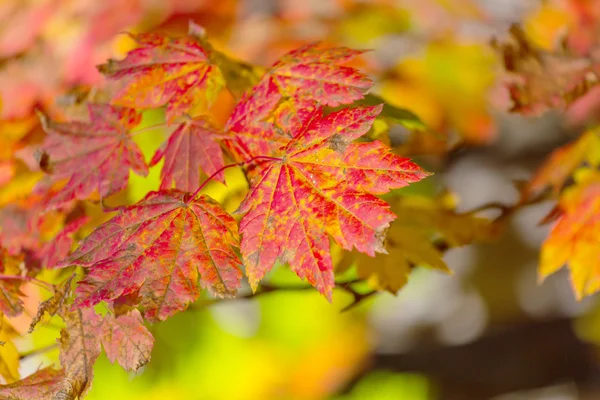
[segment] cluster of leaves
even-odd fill
[[[577,0],[548,1],[526,25],[528,31],[516,25],[511,27],[509,39],[503,43],[495,42],[510,78],[508,88],[513,104],[512,111],[528,115],[556,109],[570,113],[578,109],[579,118],[574,119],[580,124],[590,121],[597,123],[598,99],[600,79],[600,14],[593,2]],[[583,133],[570,143],[554,150],[534,176],[523,189],[521,203],[525,204],[537,196],[546,194],[558,199],[558,206],[541,222],[545,223],[554,222],[550,234],[542,246],[539,274],[541,280],[565,266],[571,270],[571,283],[577,300],[600,290],[600,277],[597,262],[600,246],[597,233],[597,222],[600,217],[598,184],[599,178],[597,169],[600,164],[600,128],[588,124]],[[557,26],[562,29],[554,30],[547,28]]]
[[[0,338],[0,375],[8,384],[0,386],[0,399],[72,399],[84,396],[92,383],[94,363],[103,349],[109,359],[132,372],[149,362],[154,339],[145,324],[159,322],[185,310],[205,292],[217,298],[235,298],[247,279],[254,294],[275,290],[275,286],[260,283],[277,264],[286,265],[330,301],[336,284],[335,274],[355,266],[358,279],[367,281],[374,290],[361,295],[347,283],[339,287],[360,299],[381,290],[397,293],[415,265],[450,272],[442,257],[446,249],[497,236],[499,225],[472,213],[457,213],[444,195],[433,199],[399,195],[395,190],[427,178],[429,173],[388,145],[390,139],[373,129],[375,121],[386,127],[398,123],[421,132],[426,129],[416,115],[383,102],[380,97],[367,93],[374,84],[368,76],[348,64],[363,52],[343,47],[325,47],[316,43],[302,46],[280,57],[271,67],[264,69],[233,59],[212,47],[201,28],[191,23],[188,35],[176,37],[154,33],[130,34],[136,45],[122,60],[111,60],[98,67],[109,83],[95,90],[97,100],[83,102],[87,115],[68,119],[63,112],[40,116],[44,132],[31,133],[28,125],[15,130],[15,140],[9,140],[11,155],[19,149],[12,145],[27,134],[41,139],[18,153],[33,171],[27,172],[33,192],[15,202],[9,178],[0,177],[7,189],[0,189]],[[543,248],[540,273],[543,278],[566,264],[572,269],[574,291],[580,297],[600,290],[600,275],[589,261],[598,257],[597,221],[600,214],[599,131],[592,128],[571,143],[555,151],[525,188],[519,206],[531,203],[549,189],[560,201],[546,221],[557,221]],[[508,89],[515,112],[530,114],[583,102],[598,82],[598,42],[570,30],[558,51],[540,47],[518,26],[512,27],[508,42],[494,42],[509,74]],[[19,335],[9,318],[27,313],[25,293],[34,284],[51,292],[31,321],[30,332],[41,322],[58,315],[64,322],[59,343],[61,369],[45,368],[19,381],[18,353],[12,340]],[[211,180],[226,183],[225,169],[241,167],[250,185],[234,214],[202,191]],[[147,163],[133,136],[146,132],[139,127],[146,110],[162,108],[170,134]],[[143,177],[162,162],[160,188],[134,204],[108,208],[105,201],[127,188],[131,171]],[[211,116],[211,106],[225,89],[237,102],[223,126]],[[457,107],[486,120],[480,103]],[[98,217],[86,207],[99,201],[107,213]],[[480,126],[464,136],[471,141],[483,131]],[[40,279],[48,273],[55,274],[56,285]],[[433,61],[447,54],[432,52]],[[506,207],[499,220],[511,213]]]
[[[342,248],[370,256],[387,253],[383,240],[395,216],[388,203],[377,196],[418,181],[430,175],[410,160],[394,154],[387,144],[363,138],[383,109],[383,104],[342,107],[362,99],[373,83],[357,69],[343,65],[362,52],[342,47],[326,48],[312,43],[284,55],[259,77],[259,69],[233,60],[212,48],[199,27],[191,23],[189,35],[177,37],[148,33],[131,35],[138,45],[123,60],[111,60],[98,69],[117,85],[108,103],[89,103],[87,120],[57,121],[42,115],[45,139],[33,149],[38,167],[47,174],[36,186],[27,207],[3,210],[0,310],[8,317],[23,313],[22,288],[29,282],[51,289],[54,295],[41,304],[30,331],[47,315],[61,317],[66,325],[59,338],[61,370],[46,368],[25,379],[0,387],[0,397],[32,399],[82,397],[91,385],[94,363],[103,347],[109,359],[132,371],[149,362],[153,339],[144,322],[158,322],[184,310],[199,297],[202,289],[219,298],[235,297],[246,274],[253,292],[258,290],[260,281],[276,264],[285,264],[330,300],[336,283],[329,239]],[[163,159],[160,190],[149,193],[137,203],[109,209],[117,214],[100,225],[85,214],[82,201],[108,198],[127,187],[130,171],[143,176]],[[218,202],[200,192],[210,180],[225,182],[224,169],[242,166],[251,185],[234,218]],[[140,123],[143,110],[163,107],[167,124],[173,131],[147,164],[131,133]],[[242,93],[225,126],[221,129],[206,111],[224,86],[234,94]],[[403,280],[416,263],[447,270],[436,247],[424,245],[407,256],[411,267],[398,269]],[[36,278],[45,269],[57,269],[64,282],[55,286]],[[428,241],[431,229],[426,218],[419,238]],[[17,379],[18,373],[13,369],[0,372],[9,381]],[[46,219],[55,231],[41,238]],[[384,289],[396,291],[403,285],[394,282]],[[106,305],[105,313],[93,309],[101,301]],[[75,251],[71,251],[75,237],[83,237]],[[359,274],[364,277],[381,274],[378,270]],[[41,232],[36,238],[28,234],[32,227]],[[436,213],[430,204],[423,215]],[[81,232],[99,225],[87,236]],[[452,245],[461,245],[467,242],[457,239]],[[83,279],[74,278],[83,271]]]

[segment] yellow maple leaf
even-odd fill
[[[433,199],[422,197],[402,197],[391,201],[393,211],[398,217],[388,232],[386,247],[389,254],[379,254],[373,258],[355,252],[347,254],[340,262],[338,269],[345,269],[356,262],[358,276],[369,280],[373,287],[395,293],[406,284],[411,270],[416,266],[424,266],[445,272],[451,273],[443,259],[442,248],[466,245],[477,239],[484,240],[493,238],[497,234],[496,225],[487,220],[470,214],[459,214],[448,207],[443,199]],[[441,245],[435,245],[435,239],[441,239]]]
[[[12,340],[14,337],[18,336],[18,334],[7,321],[3,314],[0,313],[0,375],[9,383],[13,382],[19,379],[19,354]]]
[[[559,202],[560,216],[543,245],[541,251],[541,260],[539,270],[540,282],[567,264],[571,273],[571,283],[577,299],[594,293],[600,290],[600,238],[598,234],[600,230],[600,172],[588,170],[580,170],[580,173],[575,176],[577,183],[563,192]]]

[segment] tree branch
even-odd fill
[[[258,289],[253,294],[252,292],[232,298],[222,298],[202,299],[189,307],[188,310],[194,310],[196,311],[203,310],[207,307],[212,305],[228,301],[244,299],[252,299],[269,293],[280,292],[307,291],[314,290],[313,285],[277,285],[268,283],[264,283],[259,285]],[[353,295],[354,299],[352,303],[341,310],[342,312],[353,307],[365,298],[377,293],[377,291],[374,291],[363,294],[356,291],[351,285],[362,282],[362,279],[354,279],[348,281],[336,282],[334,289],[343,290]]]

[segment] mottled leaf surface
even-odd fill
[[[314,114],[319,105],[336,106],[349,103],[362,98],[364,93],[372,86],[371,80],[356,69],[341,65],[363,52],[340,47],[320,49],[317,42],[293,51],[281,57],[266,73],[258,84],[244,95],[233,111],[224,129],[234,137],[225,143],[238,161],[261,155],[272,155],[293,136],[300,131],[302,127]]]
[[[573,142],[554,150],[549,157],[538,170],[525,189],[524,196],[528,197],[537,193],[547,188],[551,188],[554,195],[558,195],[565,183],[572,175],[579,166],[586,161],[592,165],[598,165],[600,162],[600,132],[597,128],[586,132]]]
[[[88,274],[76,289],[76,306],[89,307],[101,301],[111,301],[135,294],[135,303],[143,307],[145,319],[162,320],[186,308],[189,303],[197,299],[201,287],[220,297],[232,297],[240,286],[241,274],[239,262],[234,250],[238,246],[237,225],[234,219],[224,211],[218,203],[206,196],[191,200],[187,193],[175,190],[150,193],[137,204],[123,208],[120,214],[100,226],[82,242],[77,250],[59,266],[79,265],[90,268]]]
[[[63,317],[66,325],[65,329],[61,329],[61,335],[59,339],[60,357],[61,364],[65,372],[65,376],[68,382],[70,387],[63,389],[73,398],[84,396],[91,386],[93,378],[93,366],[96,360],[101,353],[101,346],[98,331],[102,323],[102,318],[91,309],[77,309],[66,313]]]
[[[112,315],[108,315],[103,318],[101,329],[101,341],[108,358],[112,363],[117,362],[124,368],[129,371],[135,371],[150,361],[151,352],[154,343],[154,339],[152,335],[144,325],[141,314],[138,310],[134,310],[129,314],[121,315],[116,317]]]
[[[239,210],[246,213],[239,224],[242,236],[241,251],[251,286],[256,289],[259,281],[277,262],[287,263],[301,278],[305,278],[329,299],[334,283],[329,244],[329,235],[346,250],[354,248],[373,257],[378,252],[385,252],[383,241],[388,225],[395,217],[385,202],[375,196],[420,180],[428,174],[407,159],[393,155],[388,148],[377,142],[367,143],[351,143],[355,139],[366,133],[381,110],[381,106],[346,109],[325,116],[319,111],[313,114],[309,124],[280,150],[280,160],[260,161],[261,171],[251,184],[250,191]]]
[[[89,114],[89,122],[71,122],[61,123],[48,120],[43,121],[48,136],[41,147],[41,152],[48,155],[46,166],[47,171],[51,172],[50,179],[52,183],[64,180],[68,180],[65,186],[49,199],[47,207],[54,208],[74,199],[87,199],[96,189],[103,198],[126,188],[130,169],[139,175],[146,176],[148,171],[143,155],[132,139],[128,131],[139,123],[141,117],[135,110],[116,107],[104,104],[90,104],[88,108]]]
[[[190,112],[198,104],[206,103],[207,98],[213,97],[224,84],[220,71],[216,65],[211,62],[208,52],[204,49],[198,38],[190,35],[177,38],[153,33],[131,34],[139,47],[128,53],[124,60],[111,60],[106,64],[99,66],[99,70],[110,79],[118,79],[123,81],[123,86],[113,99],[113,104],[135,108],[153,108],[166,106],[167,120],[172,121],[176,117]]]
[[[223,155],[219,144],[216,139],[216,135],[222,134],[207,118],[198,118],[181,123],[163,145],[155,154],[149,165],[155,165],[163,158],[164,164],[161,174],[161,189],[169,189],[174,187],[183,191],[192,192],[196,190],[200,183],[200,170],[210,176],[224,166]],[[214,179],[224,182],[224,173],[219,173]]]
[[[118,361],[121,367],[134,372],[149,361],[154,339],[143,323],[140,313],[136,310],[129,314],[116,317],[109,315],[103,317],[95,313],[92,308],[72,310],[62,314],[67,327],[61,331],[60,344],[60,361],[65,371],[65,375],[70,386],[69,391],[75,396],[83,396],[91,386],[93,375],[93,366],[103,346],[110,361]]]
[[[21,380],[7,385],[0,385],[0,398],[10,400],[46,400],[51,399],[70,400],[76,397],[72,394],[62,390],[69,385],[64,381],[64,370],[56,370],[51,367],[47,367],[36,372]],[[64,397],[57,397],[60,393]]]

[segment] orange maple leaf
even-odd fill
[[[571,272],[571,279],[574,292],[578,299],[596,292],[600,290],[600,242],[598,232],[600,232],[600,175],[596,173],[566,190],[559,203],[560,216],[542,247],[539,273],[541,281],[567,264]]]
[[[343,109],[323,117],[321,109],[314,113],[309,123],[285,146],[279,150],[280,159],[266,161],[261,164],[261,170],[251,184],[251,189],[238,211],[246,213],[240,224],[242,257],[251,286],[255,290],[259,281],[278,261],[287,263],[301,278],[305,278],[330,300],[334,284],[333,269],[329,246],[328,234],[346,250],[354,248],[373,257],[376,252],[386,252],[383,243],[388,225],[395,217],[388,204],[375,196],[420,180],[428,174],[407,159],[393,155],[388,147],[377,141],[369,143],[352,143],[352,141],[366,133],[381,110],[381,106]]]

